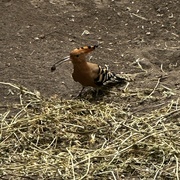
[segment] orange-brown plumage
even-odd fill
[[[97,86],[94,81],[95,77],[96,79],[98,75],[97,71],[98,73],[99,68],[97,64],[90,63],[86,61],[86,56],[89,52],[93,51],[96,47],[97,46],[85,46],[85,47],[74,49],[70,54],[70,58],[73,64],[74,72],[73,70],[72,76],[75,81],[80,83],[83,87],[89,86],[93,87],[97,87]]]
[[[80,83],[81,85],[85,87],[86,86],[97,87],[97,86],[94,81],[95,77],[96,79],[98,75],[97,73],[98,69],[98,65],[90,63],[83,62],[82,61],[80,65],[74,64],[73,63],[74,67],[74,70],[72,74],[72,76],[75,81]]]

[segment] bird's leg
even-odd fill
[[[98,97],[99,95],[99,93],[101,89],[97,87],[94,89],[95,95],[95,97]]]
[[[97,88],[96,91],[96,97],[98,97],[99,93],[99,88]]]
[[[81,97],[82,93],[85,88],[84,86],[83,86],[77,97]]]

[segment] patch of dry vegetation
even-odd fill
[[[120,104],[102,102],[98,104],[91,103],[85,100],[60,100],[56,97],[46,100],[40,97],[38,93],[34,93],[11,84],[6,84],[16,88],[19,92],[20,103],[9,106],[7,111],[1,114],[0,129],[0,178],[3,179],[104,179],[131,179],[134,177],[140,179],[179,179],[180,127],[180,111],[179,100],[176,99],[167,104],[166,103],[153,111],[142,115],[135,114]],[[134,96],[138,96],[143,93],[139,89],[132,92]],[[132,96],[131,91],[121,93],[122,96]],[[150,96],[140,98],[146,99],[151,97]]]

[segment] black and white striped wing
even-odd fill
[[[121,83],[125,81],[125,79],[119,76],[115,76],[117,75],[115,74],[114,73],[109,71],[107,66],[104,68],[100,67],[102,66],[97,66],[99,67],[98,74],[97,78],[95,78],[95,84],[97,84],[99,86],[104,86],[108,85],[113,84]]]

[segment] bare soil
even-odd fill
[[[0,8],[0,17],[1,29],[0,34],[1,49],[0,72],[0,81],[11,83],[26,87],[32,91],[37,90],[45,97],[49,97],[56,94],[60,97],[71,99],[72,95],[77,95],[81,87],[71,78],[72,67],[71,63],[63,64],[55,73],[51,73],[50,68],[54,62],[65,56],[67,56],[72,49],[86,45],[100,44],[100,48],[92,54],[92,61],[101,65],[108,64],[110,69],[115,72],[122,72],[130,74],[141,73],[141,75],[136,77],[136,80],[129,85],[128,89],[143,88],[154,89],[159,77],[164,77],[160,84],[174,90],[179,91],[180,85],[180,65],[179,67],[180,55],[179,39],[180,33],[180,3],[178,0],[168,1],[148,1],[150,0],[136,1],[124,0],[120,1],[96,0],[92,1],[50,0],[36,0],[20,1],[2,0]],[[0,88],[0,100],[2,104],[12,103],[19,100],[14,93],[15,89],[1,83]],[[142,66],[143,70],[139,67],[138,62]],[[121,99],[115,101],[122,101]]]

